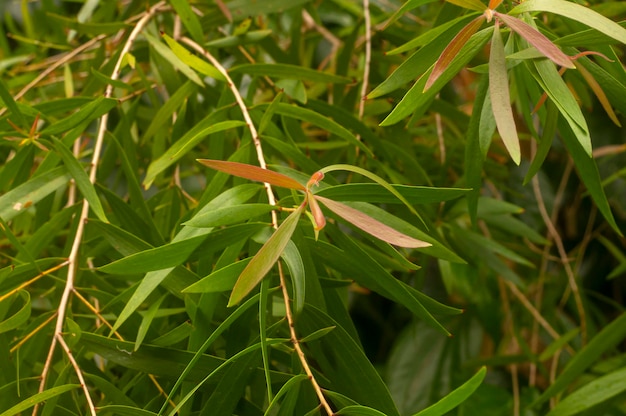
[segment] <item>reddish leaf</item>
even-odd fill
[[[609,117],[617,126],[621,127],[621,124],[614,111],[607,97],[601,87],[590,72],[581,65],[580,64],[577,68],[579,72],[583,77],[591,88],[594,93],[603,107]]]
[[[571,60],[570,57],[565,54],[553,43],[536,29],[521,20],[511,16],[494,11],[492,14],[509,26],[512,30],[521,36],[544,55],[558,65],[568,68],[575,68],[575,66]]]
[[[326,224],[326,219],[313,194],[309,191],[307,191],[307,200],[309,204],[311,213],[314,219],[315,223],[315,230],[318,231],[324,228]]]
[[[497,128],[508,152],[515,163],[519,166],[521,156],[519,140],[511,106],[507,73],[504,47],[499,28],[499,22],[496,20],[495,27],[492,39],[492,44],[489,63],[489,90],[493,113]]]
[[[494,10],[502,3],[502,0],[490,0],[489,3],[488,8],[493,11]]]
[[[251,165],[235,162],[217,160],[201,159],[197,159],[197,161],[213,169],[221,171],[235,176],[266,183],[277,186],[291,189],[306,190],[305,186],[293,179],[283,174],[272,171]]]
[[[430,88],[443,73],[465,44],[469,39],[481,26],[485,17],[483,14],[469,23],[462,29],[459,32],[444,50],[438,59],[424,87],[424,92]]]
[[[431,246],[431,244],[414,238],[400,232],[365,214],[358,210],[336,201],[320,196],[316,196],[317,199],[333,212],[352,224],[364,231],[381,240],[397,246],[412,248],[422,248]]]

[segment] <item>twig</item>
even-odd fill
[[[573,294],[580,318],[581,336],[583,345],[585,345],[587,336],[586,329],[586,321],[584,309],[581,296],[579,290],[575,277],[561,238],[552,221],[546,209],[541,190],[538,178],[536,175],[532,180],[533,189],[538,206],[540,214],[548,230],[556,245],[567,276],[570,288]]]
[[[88,402],[91,415],[96,416],[96,411],[90,397],[89,392],[84,382],[80,368],[76,364],[62,338],[62,332],[70,297],[74,290],[74,282],[78,268],[78,255],[82,240],[85,225],[89,211],[89,204],[85,198],[80,215],[76,231],[68,260],[68,272],[65,287],[58,308],[57,319],[54,333],[41,376],[39,391],[44,391],[48,375],[52,362],[57,342],[61,343],[71,362],[83,387]],[[165,2],[161,1],[150,8],[140,19],[129,36],[122,50],[110,78],[115,81],[119,78],[122,61],[142,29]],[[92,158],[89,178],[92,184],[96,182],[96,176],[108,120],[108,112],[101,117]],[[113,85],[109,84],[105,90],[105,97],[111,98],[113,90]],[[38,405],[34,405],[33,415],[37,415]]]
[[[86,49],[87,49],[107,37],[104,35],[99,35],[84,44],[69,52],[50,65],[20,91],[14,96],[14,100],[18,100],[28,92],[32,88],[51,73],[58,68]],[[0,109],[0,116],[6,113],[7,107]]]
[[[369,0],[363,0],[363,4],[365,24],[365,60],[363,74],[363,79],[361,87],[361,99],[359,102],[359,119],[362,119],[364,114],[365,99],[367,94],[369,81],[371,58],[371,19],[369,7]]]
[[[262,147],[258,133],[251,118],[248,110],[239,91],[226,70],[217,59],[214,58],[211,53],[206,50],[189,38],[183,37],[181,41],[207,58],[220,72],[225,77],[230,88],[242,113],[252,137],[260,167],[266,169],[267,167]],[[291,310],[289,294],[287,288],[285,275],[280,260],[278,266],[281,287],[285,305],[285,313],[288,323],[292,343],[302,366],[310,381],[322,406],[330,416],[334,414],[310,368],[305,355],[299,343],[295,329],[295,321]],[[270,184],[264,183],[269,203],[276,206],[276,201]],[[276,230],[278,227],[278,221],[277,210],[271,211],[272,219],[272,225]]]

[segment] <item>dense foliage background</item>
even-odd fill
[[[62,415],[322,415],[332,413],[362,415],[626,415],[626,315],[624,309],[626,262],[626,158],[625,154],[626,74],[623,63],[626,3],[618,1],[527,0],[523,2],[350,0],[13,1],[0,2],[3,18],[0,33],[0,345],[0,416],[21,414]],[[286,175],[271,175],[251,165]]]

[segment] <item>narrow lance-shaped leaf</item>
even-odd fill
[[[590,87],[594,93],[609,117],[617,126],[621,127],[621,124],[610,103],[604,91],[597,81],[589,71],[581,65],[578,65],[577,68],[579,72],[583,77]]]
[[[568,68],[575,68],[575,66],[569,57],[564,53],[553,43],[536,29],[521,20],[503,13],[493,12],[496,17],[505,23],[515,32],[521,36],[544,55],[558,65]]]
[[[228,304],[229,307],[237,304],[261,281],[274,265],[287,245],[296,227],[301,214],[304,210],[305,206],[303,203],[297,210],[290,214],[276,231],[261,248],[248,264],[239,277],[232,291]]]
[[[509,12],[512,14],[520,14],[525,12],[542,11],[558,14],[569,18],[587,25],[612,38],[626,44],[626,30],[618,24],[595,11],[574,2],[562,0],[525,0]]]
[[[464,8],[478,11],[482,11],[486,9],[488,7],[479,0],[445,0],[448,2]]]
[[[217,68],[200,58],[194,55],[172,38],[165,34],[162,34],[162,36],[174,54],[186,64],[200,73],[221,81],[226,81],[225,77],[221,74]]]
[[[440,416],[446,414],[470,397],[481,384],[486,374],[486,368],[482,367],[472,378],[456,389],[447,395],[438,402],[414,415],[412,416]]]
[[[519,141],[511,107],[508,82],[504,47],[499,28],[499,22],[496,20],[493,36],[489,64],[489,90],[493,113],[498,131],[511,157],[515,163],[519,165],[521,157]]]
[[[430,88],[441,75],[459,52],[463,46],[469,39],[481,26],[485,17],[483,14],[466,25],[454,38],[444,50],[437,61],[423,89],[424,92]]]
[[[488,8],[493,11],[494,10],[502,3],[502,0],[490,0],[489,3]]]
[[[232,175],[281,187],[299,190],[303,191],[307,188],[292,178],[280,173],[243,163],[217,160],[203,159],[198,159],[199,162],[213,169],[221,171]]]
[[[394,245],[410,248],[422,248],[431,246],[431,244],[411,237],[396,230],[365,214],[358,210],[336,201],[323,197],[317,196],[315,197],[333,212],[352,224],[371,235],[381,240]]]

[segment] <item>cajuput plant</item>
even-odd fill
[[[236,176],[303,192],[304,198],[301,204],[289,215],[248,264],[239,277],[233,289],[229,302],[229,306],[237,304],[251,291],[268,272],[279,258],[288,243],[303,212],[309,213],[315,230],[316,234],[325,227],[326,219],[318,203],[320,202],[330,210],[353,225],[383,241],[398,246],[408,248],[418,248],[431,247],[430,243],[413,238],[392,228],[356,209],[337,201],[314,194],[312,190],[312,186],[317,186],[324,177],[324,172],[342,168],[331,166],[314,173],[305,185],[283,174],[254,166],[235,162],[215,160],[199,159],[200,163],[214,169]],[[383,184],[394,194],[403,199],[391,186],[380,178],[369,174]]]

